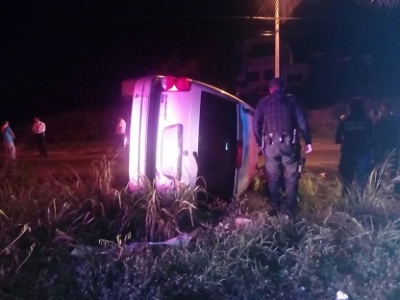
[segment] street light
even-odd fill
[[[275,69],[274,74],[276,78],[279,77],[280,77],[280,45],[279,22],[279,9],[280,5],[279,4],[279,0],[275,0]]]

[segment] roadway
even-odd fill
[[[315,170],[321,170],[324,172],[330,173],[337,174],[340,155],[340,145],[337,145],[328,140],[318,140],[313,143],[313,149],[312,153],[306,155],[306,163],[305,165],[306,169]]]
[[[114,177],[118,179],[118,182],[123,182],[126,184],[128,180],[128,153],[125,151],[115,152],[112,145],[104,144],[93,144],[81,145],[76,148],[69,147],[65,149],[57,145],[53,146],[49,143],[48,148],[48,157],[44,158],[39,156],[37,151],[33,149],[25,149],[21,147],[17,151],[17,158],[14,169],[21,172],[27,172],[35,176],[44,178],[48,176],[53,176],[57,178],[64,177],[72,178],[73,176],[78,175],[83,179],[94,178],[96,174],[96,170],[101,171],[103,167],[107,168],[106,161],[110,162],[114,165],[113,172]],[[4,154],[0,153],[0,166],[3,166],[3,170],[10,170],[4,164]]]
[[[32,149],[22,150],[24,149],[17,150],[17,159],[16,163],[19,170],[27,170],[40,177],[47,175],[62,176],[77,174],[83,178],[94,176],[96,169],[100,170],[102,161],[105,157],[109,161],[113,161],[114,165],[114,176],[122,181],[127,181],[128,177],[128,153],[124,151],[116,153],[113,149],[112,145],[104,145],[98,144],[83,147],[81,146],[77,149],[61,149],[59,147],[52,149],[52,145],[49,145],[49,157],[46,158],[38,157],[36,151]],[[306,161],[305,170],[318,173],[323,172],[330,174],[336,175],[339,158],[339,146],[329,141],[316,141],[313,145],[313,152],[306,155]],[[0,163],[4,164],[4,154],[0,153]]]

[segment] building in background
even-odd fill
[[[245,99],[250,98],[249,102],[253,102],[251,98],[258,98],[268,93],[268,83],[274,76],[274,54],[275,48],[274,44],[275,40],[273,35],[261,35],[252,37],[245,38],[239,48],[238,54],[240,63],[237,79],[237,94]],[[293,55],[289,45],[284,39],[281,39],[280,50],[280,76],[285,82],[288,89],[296,88],[305,82],[308,76],[308,63],[293,63]]]

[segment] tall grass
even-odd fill
[[[0,299],[216,299],[334,299],[337,291],[342,290],[353,299],[399,299],[398,279],[400,275],[400,222],[398,197],[394,190],[397,179],[391,180],[381,177],[378,169],[374,170],[364,191],[352,187],[346,197],[342,197],[340,182],[319,174],[305,173],[301,179],[298,216],[292,220],[267,217],[268,203],[262,192],[251,192],[227,202],[217,198],[204,200],[205,189],[188,187],[175,183],[162,189],[144,177],[142,187],[132,191],[127,188],[119,190],[114,189],[113,161],[102,160],[93,164],[95,176],[90,181],[84,180],[72,170],[62,178],[37,179],[29,170],[16,170],[12,176],[0,174]],[[162,241],[191,231],[192,242],[185,246],[149,245],[147,241]],[[86,248],[86,255],[76,257],[70,254],[77,246]],[[232,223],[238,215],[251,221],[239,227]]]
[[[159,189],[156,188],[155,181],[151,182],[145,177],[141,180],[144,184],[142,188],[135,192],[140,196],[133,205],[135,210],[142,210],[145,217],[146,235],[146,239],[151,241],[167,239],[171,238],[181,233],[179,226],[180,222],[185,215],[189,216],[191,226],[194,227],[194,222],[193,213],[197,206],[197,195],[203,191],[201,187],[190,188],[178,182],[174,182],[169,186]]]

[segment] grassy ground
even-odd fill
[[[205,191],[177,185],[159,190],[144,178],[141,188],[135,191],[114,189],[113,162],[104,160],[94,180],[84,182],[75,172],[62,179],[49,178],[40,180],[27,170],[14,170],[5,177],[6,168],[0,176],[0,299],[216,299],[334,299],[337,291],[342,290],[353,299],[399,299],[400,257],[400,203],[394,190],[397,182],[386,179],[382,170],[375,170],[365,191],[352,190],[342,198],[340,182],[320,174],[305,173],[301,179],[299,212],[294,220],[267,217],[268,201],[263,195],[263,179],[255,180],[251,190],[240,198],[229,201],[206,197]],[[175,245],[151,245],[147,242],[163,241],[185,234],[186,239]],[[79,256],[70,254],[76,248],[80,249]]]
[[[354,188],[343,198],[340,183],[335,177],[322,172],[303,174],[300,184],[299,212],[293,220],[268,217],[268,200],[263,194],[265,182],[261,174],[256,178],[248,192],[239,198],[227,201],[210,197],[202,190],[176,185],[160,190],[144,178],[140,189],[133,191],[121,187],[121,180],[114,175],[114,162],[104,159],[96,165],[95,178],[83,179],[74,170],[62,178],[37,178],[32,170],[3,168],[0,173],[0,299],[261,299],[335,299],[337,291],[342,290],[352,299],[400,299],[398,283],[400,279],[400,201],[395,191],[400,178],[386,179],[384,170],[374,170],[364,192]],[[113,136],[98,120],[114,119],[108,115],[102,118],[75,113],[47,122],[51,147],[71,151],[80,148],[82,140],[92,140],[94,149],[97,141],[106,142]],[[335,123],[328,118],[332,112],[311,115],[312,125],[317,136],[333,138]],[[168,240],[175,237],[185,237],[176,245],[148,244]],[[82,118],[87,129],[78,133],[71,124],[80,124]],[[22,132],[17,143],[24,141]]]

